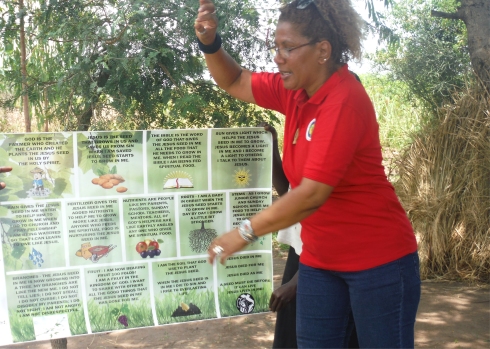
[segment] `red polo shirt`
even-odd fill
[[[255,100],[259,106],[286,114],[283,155],[283,168],[292,188],[298,187],[303,177],[335,187],[328,200],[313,214],[301,222],[302,226],[301,237],[304,244],[300,262],[311,267],[338,271],[358,271],[382,265],[416,251],[417,247],[415,237],[409,220],[384,172],[378,129],[374,108],[362,85],[348,71],[348,66],[344,65],[326,81],[322,87],[309,99],[304,90],[285,90],[279,74],[265,73],[253,73],[252,88]]]

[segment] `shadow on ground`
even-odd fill
[[[274,334],[275,314],[263,313],[231,318],[199,321],[146,328],[93,334],[68,338],[68,349],[74,349],[169,348],[189,349],[202,348],[271,348]],[[490,348],[490,286],[472,286],[461,283],[441,282],[422,282],[422,297],[417,317],[415,348]],[[285,255],[277,252],[274,258],[274,283],[276,288],[280,283],[285,263]],[[51,349],[49,341],[39,341],[6,346],[1,348],[24,349]]]

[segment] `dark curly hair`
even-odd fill
[[[279,22],[287,22],[293,24],[303,36],[312,41],[318,42],[324,40],[329,41],[332,47],[332,54],[331,58],[334,63],[347,63],[350,58],[357,59],[361,59],[361,40],[363,36],[362,27],[364,22],[357,12],[352,7],[350,0],[314,0],[314,2],[303,9],[297,9],[299,0],[294,0],[280,8]]]

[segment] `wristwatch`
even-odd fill
[[[238,227],[238,231],[240,235],[243,239],[249,243],[252,243],[258,240],[258,236],[255,235],[253,230],[251,224],[250,220],[246,219],[247,220],[242,221]]]

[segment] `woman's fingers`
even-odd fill
[[[0,167],[0,173],[7,172],[8,172],[12,171],[12,167]]]
[[[200,0],[200,6],[198,10],[198,15],[195,21],[194,27],[199,38],[203,43],[208,45],[213,43],[215,39],[216,31],[218,24],[216,13],[216,9],[214,5],[211,1],[205,0]]]
[[[224,234],[217,238],[213,240],[208,249],[209,256],[208,261],[212,264],[216,258],[219,258],[220,263],[223,265],[228,257],[244,248],[248,243],[241,237],[236,229]]]

